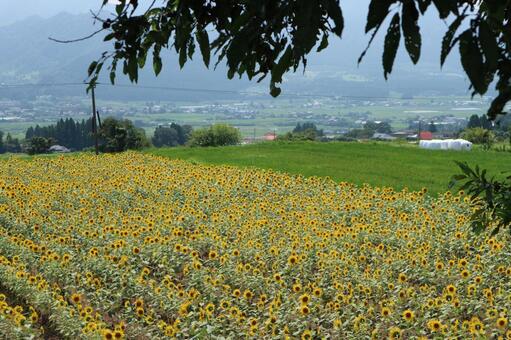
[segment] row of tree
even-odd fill
[[[71,118],[61,119],[55,124],[42,127],[38,125],[28,128],[25,134],[25,140],[28,141],[35,137],[40,137],[53,140],[57,144],[61,145],[73,150],[82,150],[91,146],[94,145],[94,141],[92,131],[92,119],[76,121]]]
[[[172,147],[181,145],[200,146],[219,146],[240,144],[241,140],[241,135],[238,129],[224,124],[216,124],[210,127],[199,129],[194,131],[190,125],[181,125],[173,123],[167,126],[157,126],[151,141],[147,138],[143,129],[135,127],[131,120],[122,120],[109,117],[99,124],[98,134],[99,148],[100,152],[120,152],[133,149],[138,150],[152,145],[156,147]],[[25,134],[25,140],[22,142],[8,133],[4,141],[4,134],[0,131],[0,153],[16,153],[25,152],[31,154],[47,153],[52,145],[60,145],[72,150],[77,151],[94,148],[95,142],[92,125],[92,119],[77,121],[69,118],[60,120],[55,124],[42,127],[38,125],[28,128]]]
[[[10,133],[7,133],[4,140],[4,134],[1,130],[0,133],[0,154],[5,153],[18,153],[22,151],[21,143],[20,143],[19,139],[15,138],[12,137]]]
[[[316,140],[318,138],[323,136],[324,134],[323,130],[318,129],[314,123],[310,122],[306,122],[302,124],[298,123],[292,131],[278,137],[279,140],[292,141]]]

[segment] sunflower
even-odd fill
[[[117,330],[113,332],[114,339],[120,339],[124,338],[124,332],[119,330]]]
[[[300,308],[300,313],[303,315],[308,315],[310,312],[310,308],[306,305],[302,305]]]
[[[485,334],[484,324],[478,319],[476,318],[472,320],[471,319],[469,326],[469,330],[472,335],[481,335]]]
[[[300,292],[302,288],[300,284],[299,283],[295,283],[294,285],[293,283],[292,290],[296,293]]]
[[[71,301],[76,304],[77,304],[81,302],[81,295],[76,293],[71,295]]]
[[[308,330],[308,329],[304,331],[301,336],[301,340],[311,340],[312,338],[312,334],[311,330]]]
[[[389,339],[401,339],[403,334],[403,331],[399,328],[395,326],[389,329]]]
[[[316,287],[313,291],[314,296],[319,297],[322,295],[322,289],[318,287]]]
[[[413,320],[415,317],[415,315],[413,311],[408,309],[402,313],[402,316],[404,320],[409,322]]]
[[[442,326],[441,322],[437,320],[430,320],[427,325],[431,332],[437,332],[441,330]]]
[[[214,312],[215,308],[215,305],[212,303],[208,303],[205,308],[206,312],[210,315]]]
[[[104,340],[110,340],[114,339],[114,335],[112,331],[107,329],[106,328],[103,332],[102,337]]]
[[[142,317],[144,314],[144,308],[140,307],[139,307],[135,309],[137,316]]]
[[[496,324],[497,327],[502,330],[506,328],[508,323],[508,319],[504,317],[501,317],[497,319]]]
[[[294,265],[298,263],[298,258],[294,255],[292,255],[288,257],[288,264],[290,265]]]
[[[391,308],[385,307],[384,306],[381,310],[381,314],[383,317],[387,317],[391,315],[392,313],[390,309]]]
[[[309,295],[308,294],[304,294],[300,296],[299,299],[301,303],[302,304],[306,304],[310,302],[310,300],[311,300]]]

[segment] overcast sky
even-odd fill
[[[66,12],[75,14],[86,13],[91,9],[96,10],[101,6],[102,0],[26,0],[22,1],[18,0],[0,0],[0,26],[7,25],[31,16],[49,17],[57,14],[61,12]],[[151,1],[145,0],[140,0],[141,4],[148,3]],[[114,2],[114,0],[109,1]]]
[[[0,26],[4,26],[31,16],[49,17],[57,14],[61,12],[66,12],[75,14],[86,13],[90,10],[97,10],[102,5],[102,0],[13,0],[0,0]],[[360,9],[367,13],[368,0],[346,0],[341,3],[344,10],[349,14],[354,10]],[[139,0],[140,6],[149,5],[153,0]],[[114,3],[118,0],[109,0],[110,3]],[[163,2],[163,0],[157,0],[157,4]],[[109,8],[113,11],[113,5]]]

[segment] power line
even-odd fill
[[[263,92],[246,91],[224,90],[201,88],[187,88],[177,87],[155,86],[150,86],[126,84],[121,84],[97,83],[96,86],[110,87],[125,88],[142,89],[179,92],[202,93],[225,94],[229,94],[249,96],[265,96],[268,94]],[[302,98],[317,98],[340,99],[367,100],[399,100],[403,101],[416,100],[430,100],[434,97],[417,97],[403,98],[379,96],[366,96],[344,95],[339,95],[320,93],[313,94],[309,93],[294,93],[284,92],[277,98],[285,98],[289,97]],[[69,82],[67,83],[48,83],[26,84],[0,84],[0,89],[32,87],[32,88],[78,86],[85,86],[89,84],[86,82]]]
[[[68,82],[70,83],[47,83],[27,84],[6,84],[0,83],[0,88],[14,88],[33,87],[49,87],[70,86],[83,86],[89,84],[87,83],[74,83]]]

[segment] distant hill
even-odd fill
[[[283,91],[316,94],[387,96],[391,91],[411,96],[430,94],[466,94],[468,85],[461,70],[456,56],[452,56],[442,73],[439,66],[439,46],[446,27],[432,15],[425,18],[423,23],[424,43],[422,59],[418,66],[413,66],[402,48],[396,62],[395,71],[388,82],[384,81],[380,62],[384,29],[360,67],[355,62],[369,40],[362,30],[367,8],[350,3],[345,6],[347,27],[342,41],[333,41],[328,49],[320,54],[312,54],[305,75],[301,71],[287,75]],[[7,26],[0,27],[0,83],[29,83],[80,82],[86,79],[86,71],[89,63],[110,47],[99,36],[86,41],[69,44],[60,44],[50,41],[48,37],[68,39],[84,36],[96,29],[89,14],[75,15],[63,13],[49,18],[31,17]],[[240,91],[251,89],[267,92],[267,83],[259,84],[245,80],[227,80],[225,67],[220,66],[216,71],[206,70],[199,56],[180,70],[175,55],[168,51],[163,71],[159,78],[154,77],[150,64],[140,77],[139,85],[194,88]],[[115,89],[103,89],[98,95],[116,99],[178,99],[187,100],[224,98],[233,96],[207,93],[176,92],[122,88]],[[66,95],[84,93],[82,88],[39,88],[25,91],[24,95],[43,93]],[[119,75],[119,83],[128,83],[127,79]],[[13,94],[2,89],[0,96]]]

